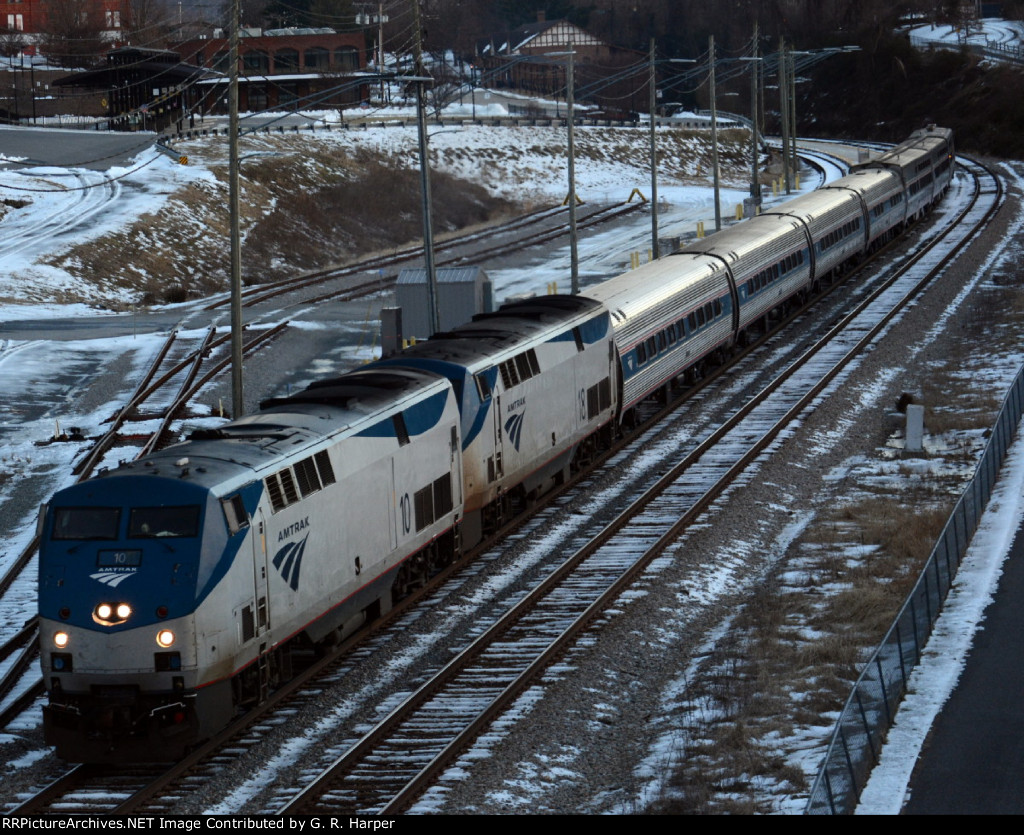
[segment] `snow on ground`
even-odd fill
[[[47,260],[76,244],[84,243],[125,227],[142,216],[158,211],[174,192],[192,182],[213,179],[213,175],[202,166],[181,166],[153,146],[139,153],[129,167],[116,167],[103,171],[42,167],[12,169],[8,163],[18,160],[2,154],[5,131],[0,129],[0,221],[3,231],[0,241],[0,298],[31,298],[42,290],[50,294],[75,287],[79,281],[66,271],[47,265]],[[0,321],[50,314],[63,316],[87,310],[94,315],[97,311],[82,307],[73,312],[62,306],[26,307],[7,305],[0,312]]]
[[[984,19],[966,30],[947,24],[929,24],[912,28],[908,32],[912,43],[919,45],[923,43],[929,43],[939,46],[957,47],[966,43],[983,46],[990,43],[1006,46],[1019,46],[1024,35],[1024,23],[1017,21],[1009,21],[998,19]]]
[[[15,286],[33,282],[59,288],[75,280],[68,273],[39,264],[68,247],[130,224],[141,214],[159,211],[174,190],[195,181],[213,177],[202,165],[181,166],[152,148],[138,155],[129,167],[102,172],[56,169],[13,170],[0,153],[0,204],[27,201],[27,205],[0,215],[0,295],[14,294]],[[1018,441],[1011,451],[1001,485],[988,510],[927,652],[928,663],[919,667],[888,744],[861,802],[860,813],[898,813],[911,769],[931,722],[955,685],[972,638],[993,591],[1018,521],[1024,514],[1024,443]],[[38,412],[18,415],[5,410],[0,418],[0,437],[4,450],[1,471],[10,473],[7,490],[31,492],[32,483],[67,466],[72,450],[59,444],[39,448],[34,442],[53,434],[53,404],[72,400],[92,376],[126,358],[125,390],[162,340],[161,336],[54,343],[30,343],[3,338],[3,322],[17,319],[97,315],[97,311],[82,305],[6,305],[0,312],[0,376],[6,388],[38,389]],[[509,158],[489,169],[485,186],[507,194],[526,187],[560,200],[566,193],[565,171],[548,156],[535,154],[536,128],[504,129],[502,135],[510,150]],[[634,187],[648,194],[650,173],[597,158],[576,162],[576,188],[584,198],[622,201]],[[480,127],[433,130],[430,143],[451,173],[474,177],[470,159],[483,147],[493,147]],[[713,200],[706,186],[658,185],[666,214],[666,236],[674,222],[690,230],[694,218],[707,216]],[[35,505],[46,496],[26,502],[22,512],[3,520],[6,542],[0,555],[0,569],[30,538]],[[399,153],[414,147],[416,133],[392,127],[333,134]],[[33,612],[30,588],[11,603],[5,597],[0,640],[7,637]],[[81,419],[93,431],[125,393],[112,391],[108,402],[92,403]],[[501,293],[529,290],[523,272],[511,269],[492,276]],[[658,766],[669,754],[652,749],[644,773],[656,794]],[[724,207],[741,201],[746,192],[736,189],[723,192]],[[66,375],[47,386],[40,383],[58,363]],[[500,105],[477,104],[477,112],[498,113]],[[533,282],[550,280],[530,269]],[[993,26],[990,37],[1002,39],[1001,29]],[[254,790],[242,785],[238,795]],[[69,214],[79,222],[65,223]],[[586,143],[586,130],[577,141]]]

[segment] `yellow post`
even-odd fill
[[[742,204],[737,203],[735,210],[735,218],[737,221],[742,220],[743,216],[743,208]]]
[[[702,239],[704,236],[704,221],[698,221],[697,226],[697,235],[698,239]]]
[[[800,176],[798,172],[795,176],[795,187],[798,191],[800,187]]]
[[[653,259],[653,253],[651,249],[647,249],[647,262],[650,263]]]

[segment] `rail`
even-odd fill
[[[859,677],[836,724],[828,750],[809,797],[804,814],[853,814],[872,768],[878,760],[883,742],[894,721],[899,703],[906,692],[911,671],[916,666],[989,499],[1000,469],[1024,411],[1024,370],[1022,366],[1004,399],[991,435],[973,477],[955,507],[933,551],[895,621]]]

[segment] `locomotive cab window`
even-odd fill
[[[482,402],[489,400],[491,396],[491,388],[484,374],[480,373],[474,375],[474,379],[479,397]]]
[[[75,508],[54,508],[54,523],[51,538],[55,540],[114,540],[118,538],[121,508],[97,507],[77,507]]]
[[[232,535],[249,525],[248,518],[241,495],[237,494],[230,497],[221,499],[221,503],[229,530]]]
[[[200,506],[133,508],[130,512],[128,538],[171,538],[194,537],[199,533]]]

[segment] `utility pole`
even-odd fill
[[[229,201],[230,257],[231,324],[232,392],[232,418],[238,420],[244,412],[242,361],[242,329],[240,232],[239,203],[239,122],[238,77],[240,0],[232,0],[229,46]]]
[[[650,144],[652,209],[651,213],[652,223],[652,258],[656,260],[660,258],[659,241],[658,197],[657,190],[657,155],[655,121],[656,104],[655,40],[651,37],[650,44],[649,101],[650,129]]]
[[[410,0],[413,12],[414,53],[415,73],[418,78],[417,85],[417,116],[423,213],[424,247],[424,255],[427,278],[428,318],[432,335],[439,330],[439,312],[437,302],[437,289],[432,226],[429,162],[425,106],[425,89],[426,77],[422,57],[422,33],[419,4],[419,0]]]
[[[790,123],[790,141],[792,162],[791,169],[793,173],[794,187],[798,187],[799,175],[799,163],[797,145],[796,112],[796,82],[795,78],[796,64],[796,53],[791,49],[789,53],[788,76],[790,84],[789,99]]]
[[[385,95],[385,84],[383,76],[384,68],[383,24],[384,23],[383,2],[379,2],[378,25],[378,62],[377,70],[381,75],[380,86],[381,104],[384,105]]]
[[[750,194],[757,202],[754,207],[759,204],[760,192],[758,158],[758,145],[759,141],[758,128],[758,64],[759,60],[758,49],[759,27],[755,20],[752,50],[751,73],[751,109],[752,119],[751,132],[752,136],[751,161],[751,179]]]
[[[780,108],[782,135],[782,162],[786,193],[790,194],[792,190],[789,162],[789,104],[787,72],[787,60],[784,40],[780,37],[779,56],[779,74]]]
[[[714,38],[712,34],[709,38],[709,63],[710,67],[709,78],[712,143],[713,186],[714,192],[715,229],[717,233],[721,228],[720,190],[718,144],[717,137],[717,119],[715,91],[715,51]]]
[[[576,296],[579,292],[578,246],[574,162],[574,52],[568,54],[567,75],[568,147],[568,171],[570,230],[571,286],[571,294]]]

